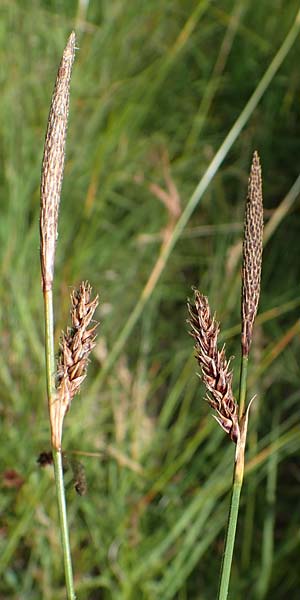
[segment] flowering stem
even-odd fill
[[[229,514],[221,570],[218,596],[218,600],[226,600],[228,595],[228,591],[235,540],[239,508],[240,496],[243,482],[244,470],[244,459],[247,429],[247,416],[249,415],[244,416],[244,411],[246,392],[247,378],[248,360],[248,356],[243,356],[241,362],[240,386],[239,393],[240,418],[241,428],[241,433],[240,438],[237,443],[232,488]]]
[[[228,522],[226,535],[224,552],[221,570],[221,575],[218,596],[218,600],[226,600],[228,595],[228,591],[231,568],[233,552],[234,547],[236,530],[239,507],[241,488],[241,484],[234,481],[233,483]]]
[[[68,600],[75,600],[72,565],[69,538],[68,523],[67,519],[65,493],[63,475],[61,448],[55,448],[52,443],[52,449],[57,499],[58,505],[59,519],[62,543],[66,585],[67,597]],[[51,408],[56,399],[55,376],[54,330],[53,305],[52,289],[44,291],[45,332],[45,346],[46,368],[47,391],[48,399],[49,414],[51,414]]]

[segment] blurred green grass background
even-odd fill
[[[299,36],[237,138],[166,258],[165,252],[179,219],[204,173],[294,24],[299,5],[295,0],[269,2],[172,0],[32,1],[2,0],[0,30],[0,153],[1,353],[0,370],[1,392],[0,598],[31,599],[64,599],[64,582],[52,469],[37,466],[37,456],[49,447],[43,348],[43,310],[39,266],[39,178],[48,111],[58,64],[70,30],[76,29],[78,47],[71,85],[71,105],[65,174],[61,204],[55,286],[56,338],[69,320],[69,292],[83,279],[89,279],[102,302],[97,315],[102,324],[85,385],[65,421],[64,447],[69,458],[75,452],[85,468],[89,493],[77,497],[69,472],[66,479],[76,591],[81,600],[111,599],[118,600],[209,600],[216,597],[228,503],[234,449],[212,419],[203,398],[205,392],[198,378],[186,318],[186,300],[195,284],[206,294],[221,323],[229,354],[234,354],[235,388],[239,372],[240,246],[248,173],[253,149],[259,150],[263,169],[266,230],[261,301],[250,365],[249,395],[258,394],[251,416],[246,472],[229,598],[292,600],[299,597],[300,473],[299,307],[300,303],[299,214],[300,99]],[[153,278],[161,266],[161,277]]]

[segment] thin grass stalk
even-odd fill
[[[241,442],[237,447],[236,457],[234,469],[232,489],[227,527],[224,546],[224,550],[222,562],[218,596],[218,600],[227,600],[233,555],[239,509],[240,498],[244,474],[244,463],[246,436],[246,430],[241,430]],[[247,379],[248,361],[247,357],[242,357],[241,364],[240,384],[239,393],[239,402],[240,406],[244,406],[245,402],[247,387]]]
[[[231,498],[220,577],[218,600],[227,600],[237,525],[240,497],[244,474],[245,452],[249,412],[251,400],[245,410],[247,387],[248,360],[253,334],[253,328],[258,306],[260,291],[262,257],[263,237],[263,212],[261,168],[258,153],[254,152],[248,186],[248,192],[246,205],[243,246],[242,287],[241,300],[241,315],[242,319],[241,336],[241,361],[239,395],[239,422],[240,436],[237,441]]]
[[[222,563],[219,593],[219,599],[225,600],[227,597],[234,545],[244,468],[244,455],[247,412],[246,418],[238,419],[238,405],[233,395],[232,386],[232,378],[233,374],[230,368],[230,361],[226,359],[225,345],[219,350],[218,343],[218,338],[220,331],[220,327],[214,316],[211,315],[208,299],[195,289],[195,298],[194,303],[188,302],[189,322],[191,328],[190,333],[195,341],[195,356],[201,369],[202,380],[206,387],[207,391],[206,399],[209,404],[217,413],[214,417],[236,446],[235,466],[228,523],[226,532],[225,547]],[[243,358],[240,383],[240,398],[244,406],[246,389],[246,376],[247,362]]]
[[[258,480],[255,474],[247,482],[247,486],[245,492],[245,498],[244,519],[242,535],[241,560],[240,558],[241,569],[241,573],[248,574],[251,561],[251,554],[254,540],[256,519],[255,521],[255,516],[257,501],[257,494]],[[257,455],[258,451],[258,425],[260,421],[261,414],[260,413],[261,404],[259,401],[253,411],[251,416],[252,422],[252,426],[247,436],[248,452],[253,456]],[[262,338],[261,331],[258,334],[253,351],[254,365],[254,369],[260,363],[262,355]],[[261,391],[261,387],[256,379],[253,387],[254,391],[259,395]],[[250,379],[247,384],[252,386]]]
[[[63,471],[63,463],[61,450],[53,449],[52,453],[54,470],[55,475],[56,489],[60,526],[63,554],[65,578],[67,596],[68,600],[75,600],[76,597],[74,587],[73,573],[71,553],[69,537],[69,531],[66,504]]]
[[[57,413],[57,405],[58,399],[55,380],[56,374],[54,343],[53,285],[55,253],[58,225],[58,215],[64,166],[66,136],[69,108],[70,80],[75,51],[75,35],[72,31],[65,49],[59,67],[54,89],[49,115],[44,150],[41,180],[40,237],[40,251],[43,295],[44,301],[46,375],[49,416],[51,429],[51,438],[58,510],[63,553],[67,600],[75,600],[72,565],[70,547],[63,474],[61,445],[54,435],[56,428],[55,420]]]
[[[64,568],[67,596],[68,600],[75,600],[75,595],[73,577],[73,572],[71,555],[68,524],[65,495],[62,460],[62,453],[61,448],[56,448],[52,446],[52,450],[57,502],[58,506],[59,522],[63,553]],[[43,294],[44,300],[45,326],[45,346],[46,368],[46,376],[49,414],[50,416],[50,408],[57,399],[57,395],[55,381],[56,366],[54,344],[54,329],[53,306],[53,295],[52,290],[45,290]]]
[[[241,361],[239,395],[239,400],[237,404],[232,391],[232,373],[229,362],[226,357],[225,344],[220,351],[218,346],[219,324],[211,313],[207,298],[196,289],[194,303],[188,302],[190,333],[195,341],[195,356],[201,368],[202,380],[207,390],[206,400],[216,412],[215,419],[236,445],[232,490],[220,577],[218,599],[227,600],[239,508],[240,497],[244,474],[245,454],[249,409],[252,401],[246,406],[248,360],[252,340],[254,323],[257,311],[260,292],[263,234],[263,213],[261,168],[258,153],[254,152],[249,180],[245,216],[243,247],[242,285],[241,296]]]

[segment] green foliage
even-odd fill
[[[48,109],[58,64],[70,30],[76,29],[78,46],[71,84],[71,106],[65,174],[61,204],[55,288],[56,340],[68,319],[70,290],[86,278],[100,295],[100,332],[85,386],[65,420],[64,449],[70,458],[75,450],[86,471],[88,494],[77,497],[69,470],[66,477],[76,589],[79,600],[109,599],[118,600],[209,600],[216,597],[228,503],[233,448],[210,417],[192,355],[192,341],[187,334],[185,302],[193,284],[207,295],[221,322],[229,353],[236,355],[234,384],[237,390],[239,355],[240,260],[236,244],[240,242],[248,173],[253,149],[258,148],[263,166],[265,217],[268,222],[298,177],[299,127],[299,37],[295,43],[210,183],[163,265],[161,276],[150,291],[140,314],[120,339],[120,334],[139,304],[144,286],[176,221],[177,195],[183,212],[202,175],[254,91],[292,25],[299,7],[297,1],[266,3],[227,0],[223,3],[189,0],[74,2],[5,0],[1,7],[0,183],[1,355],[0,363],[2,440],[0,452],[1,477],[0,596],[24,600],[64,598],[64,583],[52,468],[37,466],[37,455],[50,448],[44,379],[43,308],[39,268],[39,178]],[[231,598],[297,599],[299,587],[298,565],[300,522],[297,506],[299,499],[300,404],[299,391],[299,217],[297,193],[287,213],[283,215],[265,247],[261,299],[250,363],[249,395],[258,394],[251,416],[246,471],[232,575]],[[171,203],[167,206],[158,196],[171,189]]]

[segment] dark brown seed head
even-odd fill
[[[188,302],[189,320],[191,328],[190,333],[195,341],[196,358],[200,366],[202,373],[202,379],[208,391],[207,400],[210,405],[217,413],[216,419],[220,425],[230,436],[232,440],[236,443],[239,437],[238,408],[232,392],[232,372],[230,369],[230,361],[226,361],[225,350],[225,346],[219,351],[217,346],[218,336],[220,329],[215,317],[211,317],[208,299],[195,289],[195,295],[194,304]]]
[[[263,208],[261,168],[258,153],[254,152],[249,180],[245,214],[243,249],[242,286],[242,300],[241,304],[242,322],[242,334],[241,339],[243,356],[248,356],[252,339],[253,325],[257,311],[260,292],[263,236]]]

